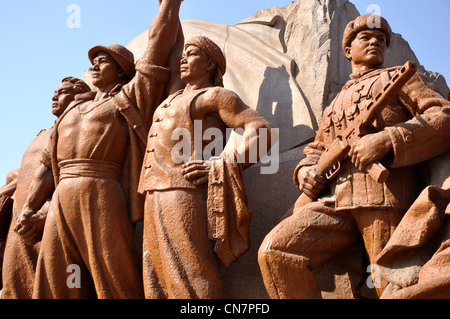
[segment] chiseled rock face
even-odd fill
[[[285,33],[285,40],[288,54],[292,56],[296,64],[296,79],[310,106],[318,123],[324,107],[346,81],[351,71],[350,63],[345,58],[341,49],[342,33],[347,23],[358,15],[356,8],[347,1],[325,1],[303,0],[294,2],[283,8],[272,7],[266,10],[261,10],[247,20],[260,19],[265,16],[280,15],[287,23]]]
[[[252,21],[277,15],[282,17],[286,22],[286,26],[284,39],[287,47],[287,53],[292,56],[297,66],[295,77],[310,106],[314,113],[316,120],[320,121],[323,110],[332,100],[349,78],[351,71],[351,65],[342,53],[342,35],[347,23],[361,14],[349,0],[333,0],[327,1],[303,0],[294,2],[283,8],[274,7],[260,11],[244,21]],[[415,62],[418,66],[418,70],[426,75],[434,84],[444,97],[448,97],[450,92],[446,82],[442,75],[423,69],[407,41],[394,31],[390,48],[387,54],[385,63],[386,67],[402,65],[409,60]]]
[[[314,137],[315,120],[306,100],[295,80],[295,63],[290,55],[285,52],[283,33],[285,22],[278,17],[271,16],[266,19],[260,19],[247,23],[241,23],[232,26],[204,21],[190,20],[182,21],[184,35],[186,40],[194,36],[201,35],[206,36],[213,40],[223,51],[227,61],[227,68],[224,77],[224,87],[236,92],[245,103],[260,113],[276,128],[280,130],[279,151],[283,152],[302,144]],[[134,53],[136,59],[141,57],[147,45],[147,32],[144,32],[126,46]]]

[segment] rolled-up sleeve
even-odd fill
[[[161,102],[163,101],[165,92],[170,79],[171,73],[170,69],[168,68],[156,65],[143,58],[141,58],[136,65],[136,75],[129,83],[123,86],[121,91],[114,97],[116,104],[120,106],[120,108],[134,107],[139,112],[141,119],[141,123],[138,125],[145,125],[147,130],[151,125],[152,118],[154,111]]]
[[[159,66],[152,63],[146,59],[144,58],[140,58],[142,59],[139,59],[136,65],[136,71],[141,74],[148,79],[152,81],[165,83],[169,81],[170,77],[170,69],[165,67]]]

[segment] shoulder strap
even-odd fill
[[[380,79],[383,87],[384,87],[388,84],[391,79],[391,78],[390,74],[388,70],[386,70],[380,74]]]

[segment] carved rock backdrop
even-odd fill
[[[261,163],[256,164],[245,171],[245,183],[253,215],[251,226],[251,248],[236,264],[222,272],[228,298],[268,298],[262,280],[257,261],[258,248],[267,233],[275,226],[294,203],[300,194],[292,181],[293,170],[301,158],[304,145],[313,139],[324,110],[347,81],[351,72],[351,65],[344,56],[341,47],[343,31],[347,23],[360,15],[355,6],[347,0],[331,0],[327,1],[301,0],[282,8],[274,7],[260,11],[237,25],[226,25],[203,21],[182,21],[186,40],[195,35],[207,35],[222,48],[227,59],[227,72],[224,77],[224,86],[234,91],[251,107],[257,110],[280,131],[279,158],[277,174],[262,175],[260,171]],[[327,262],[316,270],[322,289],[323,298],[355,298],[351,287],[364,277],[365,273],[351,272],[347,269],[362,267],[363,256],[355,249]],[[420,72],[429,77],[444,97],[449,96],[449,90],[443,75],[425,70],[405,40],[393,30],[392,42],[385,61],[385,67],[401,65],[410,60],[416,63]],[[141,57],[147,44],[147,32],[143,32],[127,45],[137,59]],[[91,83],[87,70],[82,78],[87,82]],[[362,292],[370,297],[371,291]]]

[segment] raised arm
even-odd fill
[[[166,90],[166,97],[185,87],[185,82],[181,80],[180,73],[180,60],[181,60],[184,48],[184,41],[185,41],[182,27],[181,23],[179,24],[177,38],[174,46],[173,46],[169,55],[169,59],[168,66],[171,71],[171,77],[170,82]]]
[[[131,110],[132,106],[139,110],[139,115],[140,119],[137,121],[135,116],[130,116],[129,112],[124,115],[130,122],[138,128],[139,135],[144,143],[146,143],[146,134],[145,130],[151,125],[154,109],[167,97],[170,88],[173,84],[178,76],[174,75],[173,67],[179,74],[179,64],[180,58],[174,59],[170,57],[175,54],[181,55],[175,47],[176,42],[178,47],[183,45],[178,42],[183,42],[178,13],[182,0],[161,0],[159,10],[153,21],[149,30],[149,42],[147,48],[142,57],[137,61],[136,68],[136,74],[132,80],[127,84],[123,86],[121,92],[113,97],[116,105],[121,105],[121,109],[126,110]]]
[[[149,31],[149,37],[148,46],[144,56],[144,58],[155,65],[166,66],[168,63],[170,53],[176,42],[178,34],[178,30],[180,25],[179,15],[179,11],[182,0],[160,0],[160,6],[156,16],[152,22]]]

